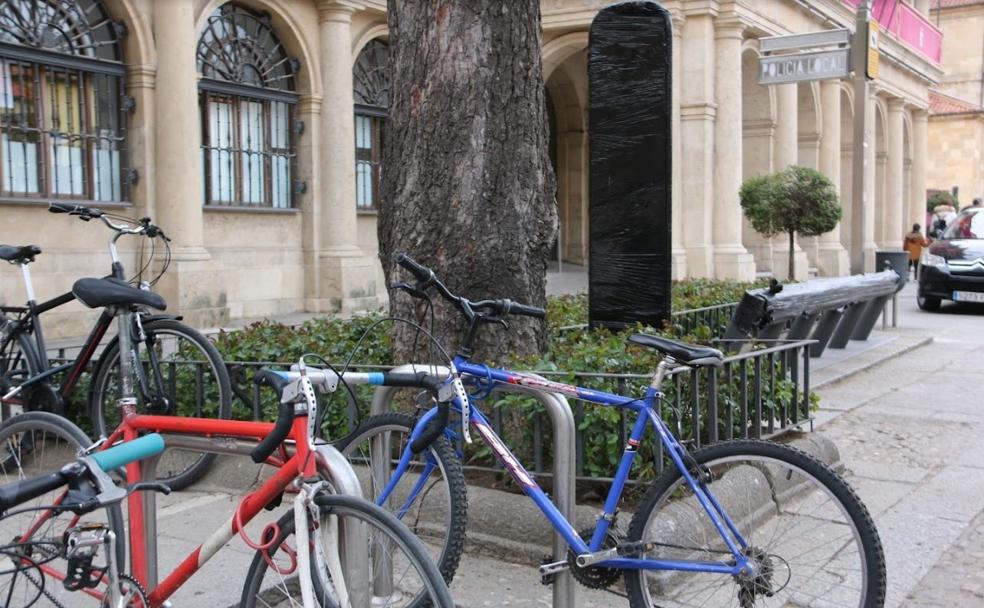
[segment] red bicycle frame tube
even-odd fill
[[[208,437],[216,436],[260,440],[271,432],[274,423],[130,414],[103,445],[108,448],[121,439],[127,441],[137,438],[142,432],[155,432]],[[295,442],[294,454],[284,462],[270,457],[267,464],[280,467],[278,471],[255,491],[246,495],[238,504],[239,520],[244,525],[299,477],[308,477],[316,474],[316,464],[308,445],[306,417],[295,417],[288,439]],[[150,590],[148,599],[151,607],[160,606],[239,530],[234,512],[228,521],[190,554],[154,589]],[[146,587],[148,579],[148,563],[144,533],[145,513],[142,493],[136,492],[128,496],[131,575]],[[127,483],[131,485],[141,481],[140,463],[132,463],[127,466]]]

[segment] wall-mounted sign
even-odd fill
[[[879,24],[875,21],[868,21],[867,46],[867,51],[866,74],[868,78],[875,79],[879,77],[880,63],[879,44],[881,35]]]
[[[826,51],[761,57],[760,64],[759,84],[769,85],[838,78],[843,78],[848,76],[850,69],[849,48],[840,48]]]

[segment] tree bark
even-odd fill
[[[386,127],[378,229],[380,256],[388,284],[412,278],[393,263],[394,253],[404,252],[430,268],[455,293],[469,299],[502,298],[544,307],[547,257],[557,226],[555,182],[548,154],[548,129],[542,69],[539,0],[389,0],[390,60],[390,112]],[[523,317],[509,317],[509,331],[493,325],[482,329],[474,348],[475,355],[500,361],[508,353],[536,354],[545,346],[546,323]],[[450,353],[464,336],[464,319],[433,292],[436,318],[435,331]],[[411,353],[414,331],[398,324],[393,332],[396,361],[427,358],[425,352]],[[395,317],[411,317],[420,310],[406,294],[390,290],[390,310]]]

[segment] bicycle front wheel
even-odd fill
[[[884,605],[886,577],[884,557],[878,533],[866,508],[848,484],[829,467],[804,452],[785,445],[761,441],[729,441],[692,452],[692,457],[709,472],[707,486],[748,544],[742,549],[753,567],[749,574],[736,576],[697,572],[638,570],[625,572],[632,606],[636,608],[659,606],[666,608],[707,606],[751,608],[797,606],[879,608]],[[628,539],[655,544],[645,558],[668,560],[694,560],[732,564],[734,559],[691,488],[674,467],[653,482],[631,524]]]
[[[387,500],[381,504],[379,498],[409,442],[414,423],[412,417],[395,412],[371,417],[359,425],[354,432],[336,442],[336,447],[352,464],[362,483],[363,495],[397,516],[416,535],[424,539],[446,582],[451,583],[463,550],[467,520],[467,493],[461,464],[446,437],[439,437],[428,449],[413,457],[406,473],[396,483]]]
[[[281,517],[273,546],[268,555],[257,552],[248,573],[241,600],[243,608],[303,606],[298,576],[296,554],[298,550],[323,551],[327,567],[318,573],[313,558],[311,574],[318,607],[327,608],[360,608],[372,606],[395,608],[424,607],[455,608],[449,590],[420,540],[391,514],[362,499],[341,495],[327,495],[316,498],[320,516],[302,543],[297,541],[292,510]],[[355,563],[364,558],[365,563]]]
[[[137,379],[135,383],[138,413],[204,418],[229,419],[231,407],[231,391],[228,373],[221,356],[212,344],[197,331],[176,320],[162,319],[143,323],[146,338],[141,341],[137,335],[133,339]],[[119,371],[119,342],[114,340],[103,354],[93,380],[90,396],[91,415],[97,432],[105,437],[122,421],[118,405],[121,394]],[[179,449],[169,449],[158,459],[157,478],[175,490],[183,489],[201,478],[215,458],[215,454]]]
[[[82,593],[67,591],[61,582],[67,577],[67,563],[62,550],[64,532],[80,523],[80,516],[48,508],[57,503],[66,490],[61,488],[9,509],[11,514],[0,521],[0,598],[4,598],[5,606],[16,607],[31,605],[31,600],[39,600],[38,606],[99,606],[102,602]],[[0,486],[55,471],[77,458],[80,451],[91,444],[86,434],[68,420],[48,412],[31,412],[15,416],[0,424]],[[121,509],[118,504],[83,515],[84,522],[105,524],[117,537],[115,561],[117,565],[125,563],[125,536]],[[99,553],[96,563],[105,563],[105,555]],[[32,564],[43,564],[43,569],[28,566]]]

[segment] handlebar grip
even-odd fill
[[[91,458],[104,471],[115,469],[126,465],[132,462],[153,456],[162,452],[166,446],[162,436],[156,433],[152,433],[131,441],[126,442],[103,451],[92,454]]]
[[[411,443],[410,448],[414,454],[418,454],[427,448],[442,435],[448,424],[450,408],[450,403],[440,403],[438,406],[438,415],[429,422],[420,436]]]
[[[266,369],[262,369],[255,372],[253,376],[254,383],[258,385],[265,385],[274,389],[278,393],[278,398],[289,381],[282,373],[272,370]]]
[[[442,381],[431,375],[425,372],[409,373],[405,373],[383,372],[382,386],[418,388],[423,388],[429,391],[436,397],[439,390],[442,384]]]
[[[418,263],[409,256],[404,253],[400,253],[396,255],[395,262],[413,274],[420,282],[425,283],[434,278],[434,271]]]
[[[543,308],[532,306],[512,302],[510,307],[509,314],[526,316],[538,318],[546,318],[546,312]]]
[[[294,415],[294,406],[290,403],[280,403],[276,422],[270,433],[251,451],[250,456],[254,463],[263,463],[287,437],[292,427]],[[275,389],[279,397],[284,388],[288,384],[288,380],[281,374],[272,370],[262,369],[254,374],[254,383],[261,385],[265,384]]]
[[[279,407],[278,416],[273,429],[251,452],[250,455],[254,463],[263,463],[288,436],[292,427],[294,415],[294,408],[293,404],[287,403],[281,403]]]
[[[77,206],[73,205],[68,205],[63,203],[49,202],[48,210],[52,213],[71,213],[76,210]]]
[[[0,487],[0,513],[6,512],[9,508],[28,501],[60,487],[68,481],[62,470],[35,478],[14,482]]]

